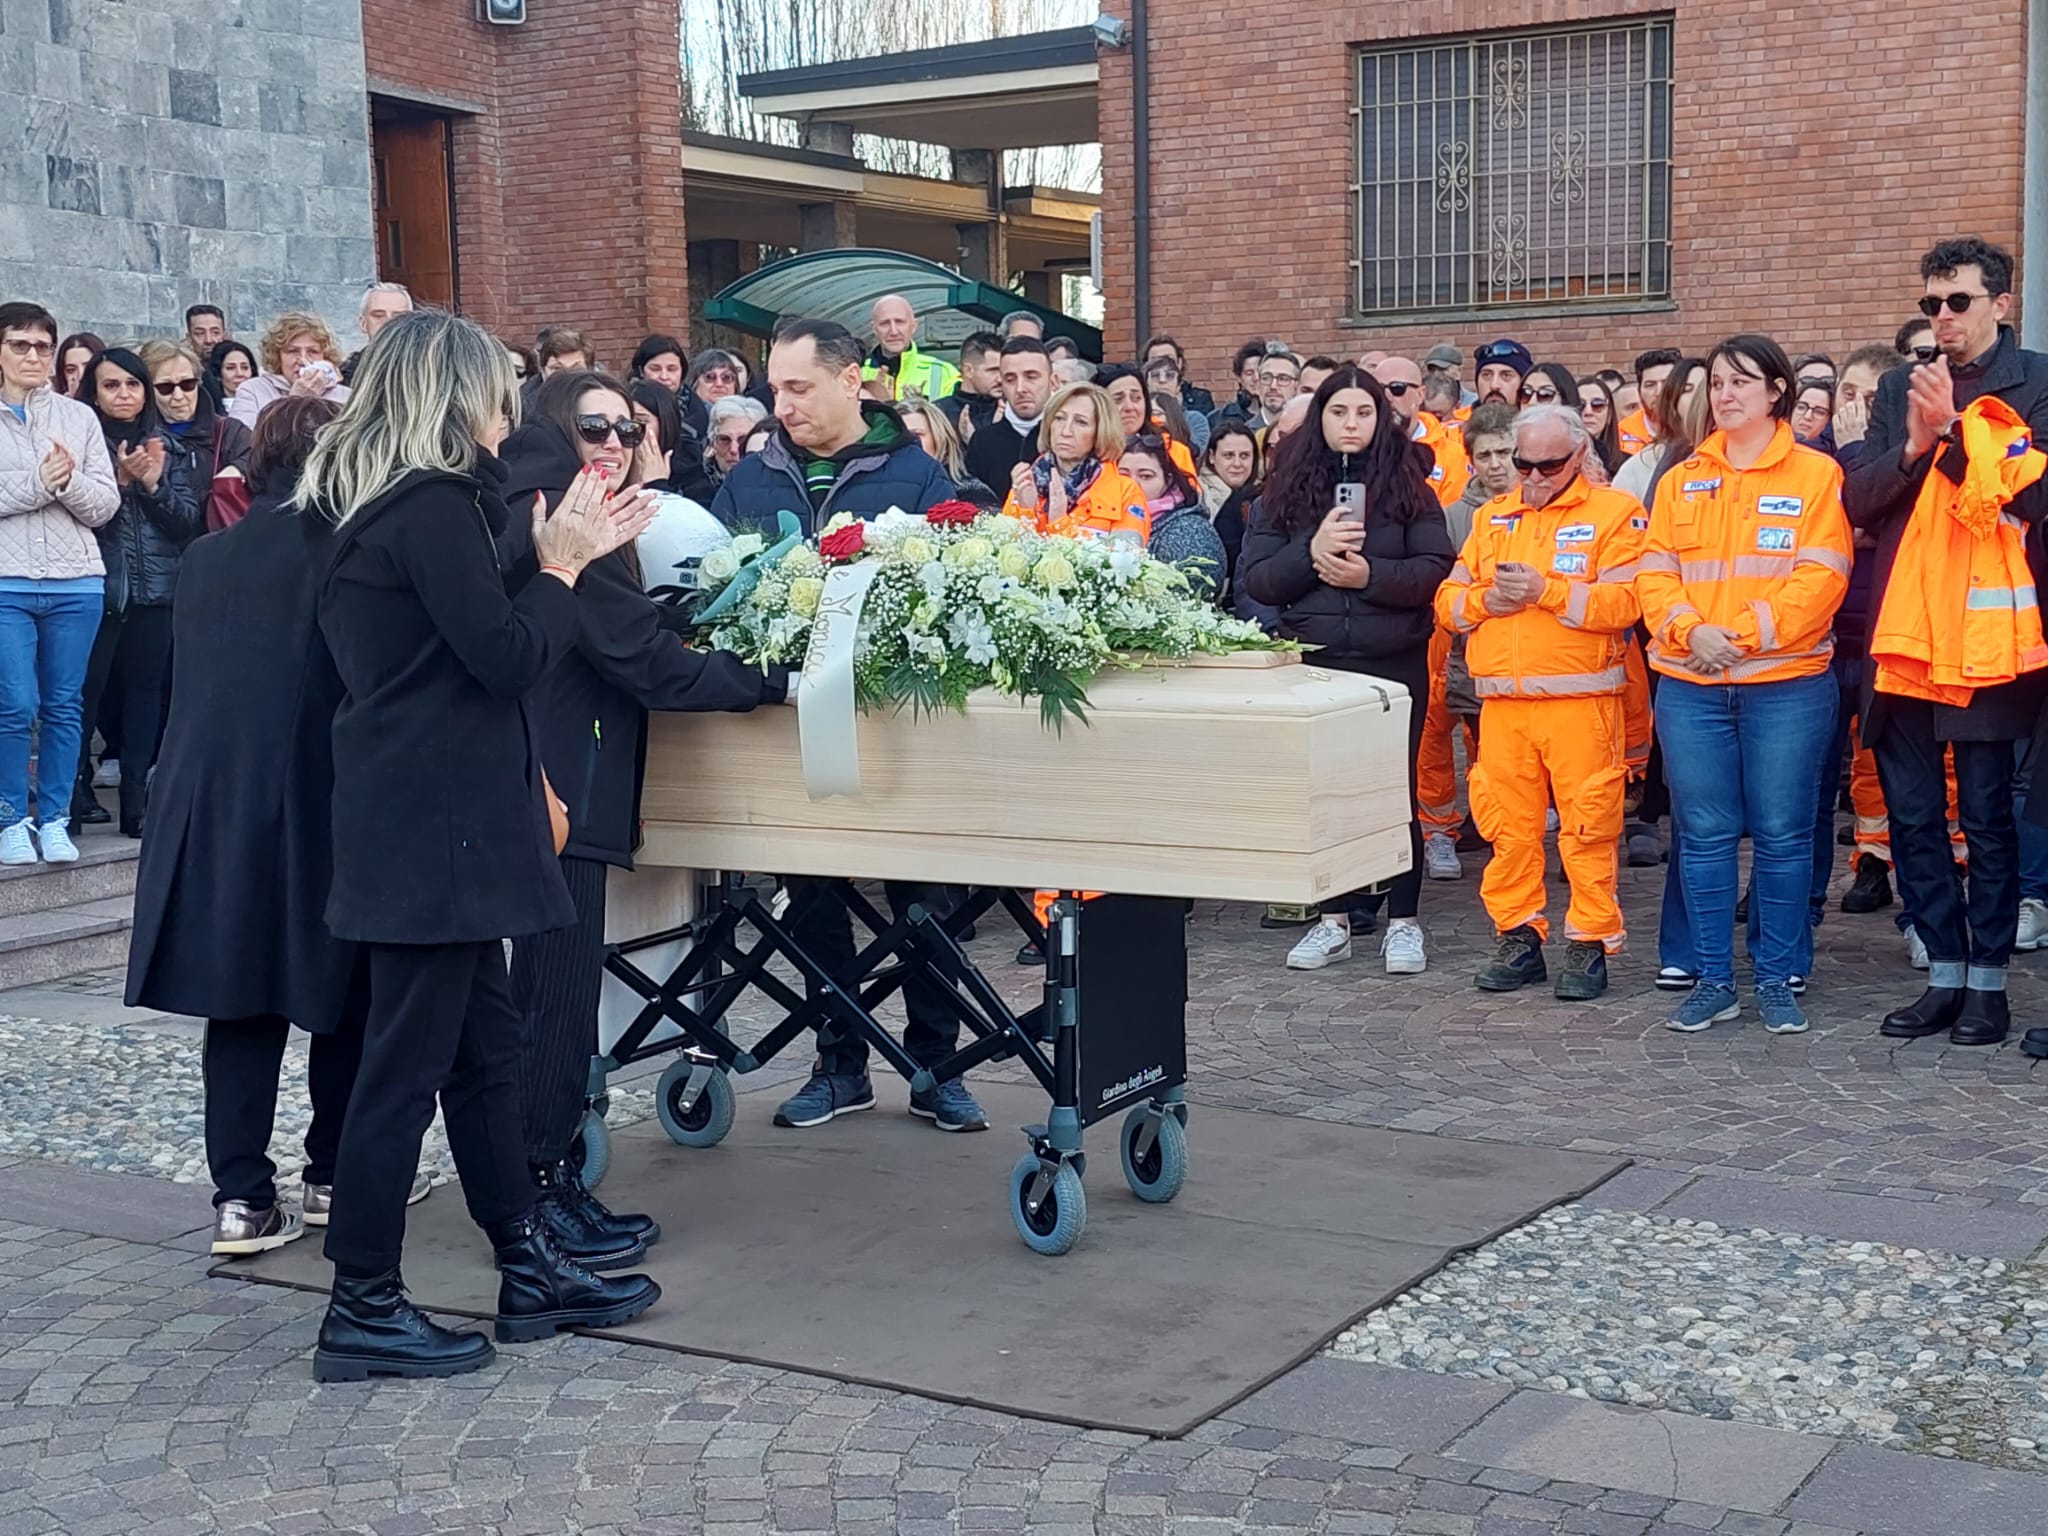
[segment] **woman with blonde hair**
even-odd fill
[[[964,445],[953,422],[923,396],[913,392],[905,396],[898,408],[905,427],[930,457],[937,461],[954,483],[961,499],[970,501],[993,500],[993,491],[972,475],[965,466]]]
[[[483,1336],[441,1329],[407,1301],[399,1275],[404,1209],[438,1095],[469,1211],[492,1241],[501,1278],[496,1335],[501,1342],[544,1337],[565,1326],[613,1326],[643,1312],[660,1294],[644,1277],[600,1278],[563,1257],[539,1215],[523,1142],[517,1079],[522,1023],[510,994],[503,944],[574,920],[524,697],[574,643],[584,567],[636,537],[650,519],[653,497],[632,491],[613,499],[596,467],[579,472],[551,518],[542,506],[507,508],[496,451],[520,412],[510,356],[490,334],[459,318],[426,310],[392,319],[360,354],[351,401],[314,444],[295,503],[336,528],[317,598],[317,620],[343,689],[333,720],[333,874],[325,918],[335,937],[364,946],[369,990],[361,1067],[338,1152],[326,1252],[337,1272],[314,1363],[319,1380],[452,1375],[484,1366],[494,1353]],[[495,547],[515,516],[527,518],[538,575],[508,600]]]
[[[1126,441],[1109,394],[1095,384],[1072,384],[1059,389],[1048,402],[1038,434],[1039,454],[1015,466],[1004,513],[1035,521],[1048,531],[1097,535],[1133,533],[1141,544],[1149,537],[1150,521],[1145,492],[1115,465]]]
[[[349,399],[350,390],[341,380],[342,351],[332,330],[319,316],[304,311],[289,311],[277,317],[265,331],[257,347],[261,371],[236,389],[229,410],[230,417],[252,430],[261,411],[271,403],[291,394],[321,398],[340,405]]]

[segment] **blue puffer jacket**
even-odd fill
[[[805,456],[780,428],[760,452],[741,460],[723,479],[709,510],[734,532],[758,531],[774,539],[779,511],[795,512],[807,537],[815,536],[833,515],[846,511],[868,520],[892,508],[915,514],[956,496],[956,487],[943,468],[925,452],[903,426],[894,410],[877,402],[862,403],[870,437],[831,456],[838,472],[820,507],[811,506],[802,469]]]

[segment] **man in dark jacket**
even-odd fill
[[[1002,339],[993,331],[974,331],[962,340],[960,351],[960,376],[950,393],[935,403],[966,439],[993,421],[1002,407],[1001,370]]]
[[[1909,889],[1930,962],[1928,989],[1916,1003],[1886,1015],[1880,1032],[1898,1039],[1948,1032],[1957,1045],[1997,1044],[2010,1032],[2006,979],[2019,906],[2017,839],[2012,790],[2014,743],[2035,733],[2042,695],[2040,674],[1976,691],[1963,708],[1875,692],[1873,667],[1863,682],[1863,739],[1874,751],[1891,821],[1893,851],[1901,879]],[[1871,616],[1880,612],[1899,546],[1926,478],[1936,464],[1960,481],[1964,458],[1957,434],[1958,411],[1982,395],[1997,395],[2027,421],[2038,441],[2048,434],[2048,356],[2022,350],[2005,321],[2012,307],[2012,258],[1997,246],[1972,238],[1943,241],[1922,258],[1923,310],[1934,322],[1939,358],[1890,372],[1879,385],[1861,455],[1845,480],[1844,504],[1852,524],[1875,535]],[[1953,862],[1946,824],[1944,749],[1953,751],[1959,816],[1967,835],[1970,873],[1967,896]],[[2042,578],[2039,527],[2048,509],[2048,481],[2020,493],[2005,510],[2027,523],[2037,586]]]
[[[780,430],[760,453],[740,461],[726,477],[710,510],[729,526],[773,532],[779,510],[796,511],[812,535],[835,513],[852,512],[867,520],[891,509],[920,514],[956,493],[951,480],[908,434],[892,407],[861,399],[861,346],[845,327],[829,321],[796,318],[779,326],[768,362]],[[818,1056],[810,1080],[776,1110],[776,1125],[801,1129],[874,1106],[875,1096],[866,1068],[868,1045],[858,1032],[832,1018],[818,1029]],[[833,898],[805,899],[814,882],[791,878],[791,933],[810,955],[838,977],[851,979],[854,959],[851,918]],[[905,1049],[922,1065],[932,1065],[954,1052],[959,1022],[930,982],[914,976],[905,984]],[[946,1131],[985,1130],[988,1121],[960,1078],[911,1097],[910,1110]],[[900,914],[909,904],[945,905],[943,888],[892,880],[884,885],[890,904]]]
[[[1186,374],[1186,359],[1183,349],[1174,337],[1163,333],[1148,339],[1143,353],[1142,364],[1149,376],[1153,362],[1170,357],[1174,365],[1174,385],[1183,408],[1192,423],[1198,415],[1205,418],[1218,409],[1210,392],[1188,381]]]
[[[1001,362],[1002,407],[990,423],[976,432],[965,451],[965,464],[969,474],[1001,497],[1010,490],[1014,468],[1037,457],[1040,422],[1054,389],[1052,361],[1044,342],[1033,336],[1017,336],[1004,344]]]

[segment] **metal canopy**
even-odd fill
[[[875,301],[892,293],[904,296],[921,318],[920,348],[950,354],[972,330],[993,328],[1004,315],[1021,310],[1040,316],[1047,335],[1070,336],[1085,357],[1098,361],[1103,357],[1100,330],[1013,292],[973,280],[927,259],[887,250],[840,248],[800,254],[761,268],[735,281],[706,303],[705,320],[765,337],[784,316],[800,315],[837,321],[867,339]]]

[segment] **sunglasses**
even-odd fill
[[[1535,460],[1524,458],[1518,454],[1513,457],[1512,461],[1516,469],[1524,474],[1539,474],[1547,477],[1561,471],[1576,455],[1577,449],[1564,455],[1546,460]]]
[[[160,397],[168,399],[175,394],[187,394],[196,392],[200,383],[195,377],[180,380],[165,380],[156,382],[154,386],[155,393]]]
[[[1419,389],[1420,385],[1404,382],[1383,383],[1382,388],[1389,397],[1396,399],[1404,398],[1411,391]]]
[[[603,446],[608,436],[615,434],[621,446],[628,449],[636,447],[645,436],[646,424],[630,417],[610,418],[600,415],[577,415],[574,422],[577,433],[586,442],[594,446]]]
[[[1918,300],[1918,309],[1925,317],[1932,318],[1938,315],[1944,306],[1952,313],[1960,315],[1968,311],[1977,300],[1992,297],[1987,293],[1953,292],[1944,297],[1926,296]]]
[[[1559,397],[1559,391],[1552,386],[1533,389],[1526,389],[1520,392],[1520,400],[1524,403],[1555,403]]]

